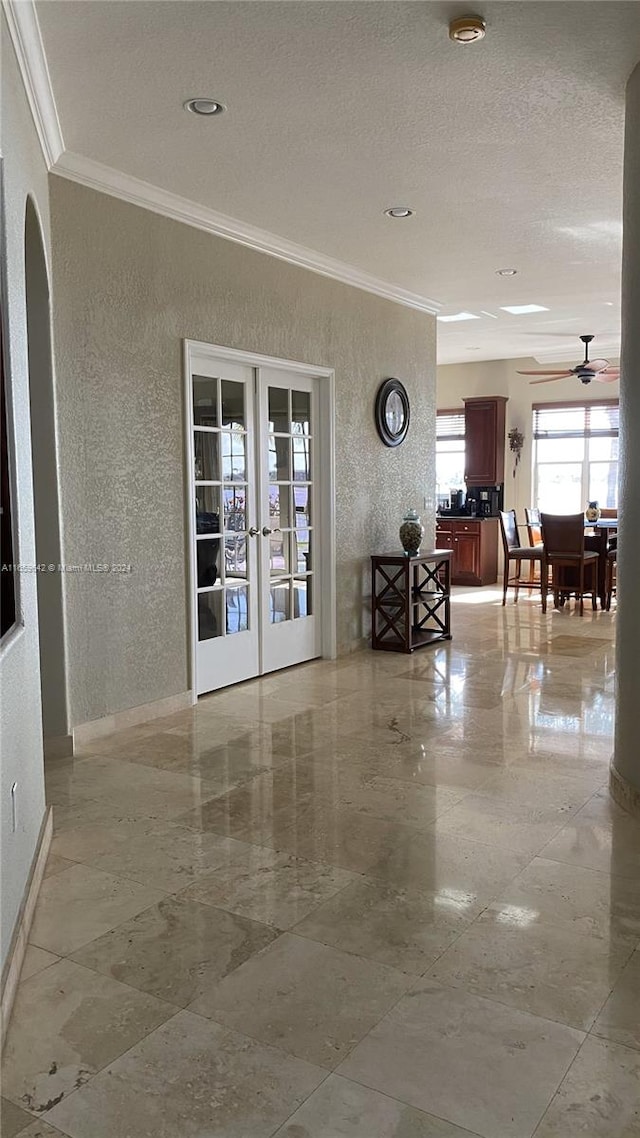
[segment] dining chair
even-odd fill
[[[530,566],[538,562],[542,563],[543,551],[542,546],[521,546],[515,510],[499,512],[499,516],[504,555],[503,596],[502,605],[506,604],[507,588],[512,584],[515,588],[514,604],[518,602],[518,595],[520,587],[529,588],[540,588],[540,583],[532,579],[524,580],[521,575],[522,563],[526,563]],[[510,577],[510,565],[515,561],[515,574]]]
[[[612,596],[617,590],[617,545],[607,551],[607,555],[605,592],[606,596],[605,605],[605,610],[610,612]]]
[[[530,546],[542,545],[542,533],[540,519],[540,511],[536,508],[525,508],[525,518]]]
[[[594,611],[597,607],[598,569],[599,555],[596,551],[585,550],[584,527],[584,517],[583,513],[572,515],[553,515],[542,512],[540,516],[544,550],[541,569],[542,587],[542,608],[545,613],[548,588],[548,575],[550,566],[553,574],[554,607],[559,607],[572,592],[579,601],[579,612],[583,616],[585,592],[590,593]],[[587,574],[590,588],[585,588]]]
[[[540,511],[536,508],[525,508],[525,518],[529,543],[532,548],[538,546],[542,551],[542,533],[540,523]],[[529,577],[531,583],[540,583],[540,579],[535,577],[535,563],[531,561]]]

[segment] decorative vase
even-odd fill
[[[586,509],[585,514],[586,520],[590,522],[597,522],[602,514],[597,501],[590,501]]]
[[[413,556],[418,555],[424,533],[424,528],[421,523],[420,517],[414,509],[409,509],[403,519],[399,532],[400,540],[404,550],[408,556]]]

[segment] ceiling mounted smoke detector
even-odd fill
[[[449,38],[458,43],[466,44],[475,42],[481,40],[486,35],[486,24],[483,18],[477,15],[470,15],[456,18],[451,21],[449,25]]]

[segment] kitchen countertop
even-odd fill
[[[436,521],[462,520],[483,522],[488,521],[498,521],[498,515],[486,516],[474,516],[462,513],[463,514],[450,514],[442,515],[438,513],[436,515]]]

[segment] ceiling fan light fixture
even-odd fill
[[[486,22],[481,16],[475,15],[468,15],[452,19],[449,25],[449,38],[456,43],[467,44],[477,42],[485,37],[486,33]]]
[[[564,370],[518,370],[517,375],[533,375],[541,377],[530,382],[537,384],[556,381],[574,376],[579,379],[582,384],[587,385],[593,381],[609,383],[619,380],[619,368],[611,365],[607,359],[603,358],[589,359],[588,349],[590,344],[595,338],[593,334],[579,336],[579,338],[585,346],[585,358],[581,363],[572,368]]]
[[[209,117],[222,114],[225,110],[225,106],[216,99],[205,97],[196,97],[183,102],[184,109],[192,113],[200,116]]]

